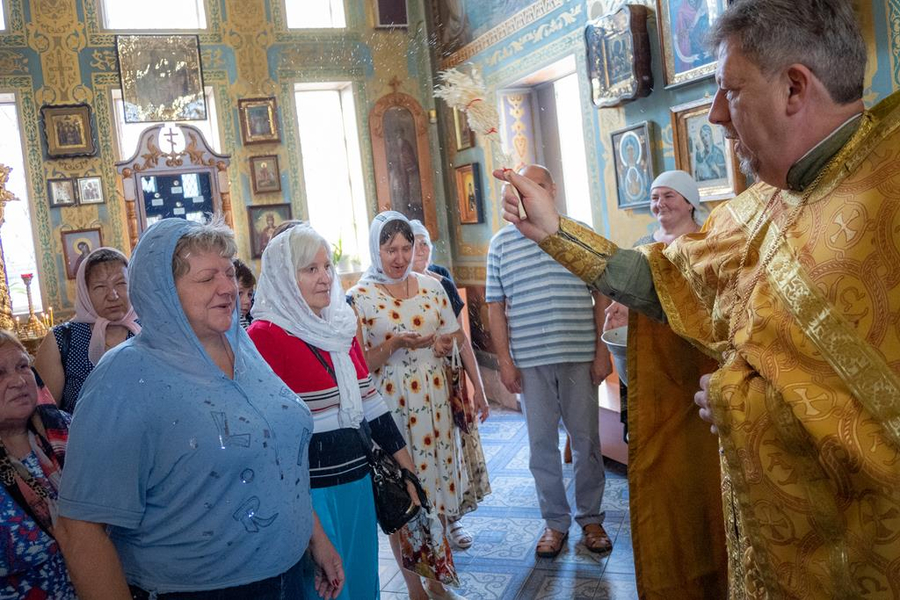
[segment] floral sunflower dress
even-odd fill
[[[421,483],[433,508],[431,515],[443,514],[453,516],[459,514],[464,491],[468,485],[461,467],[458,432],[453,422],[443,358],[435,357],[431,347],[419,349],[401,349],[394,352],[385,364],[371,373],[394,417],[399,430],[405,437]],[[426,335],[434,333],[439,335],[454,333],[459,327],[445,292],[439,282],[428,276],[411,273],[418,285],[418,292],[410,299],[396,299],[374,284],[361,283],[350,290],[349,294],[362,324],[363,339],[368,347],[376,347],[400,333],[412,331]],[[440,540],[434,540],[431,550],[435,556],[449,556],[449,548],[445,548],[446,542],[440,534]],[[426,573],[417,568],[422,575],[447,581],[440,573]]]

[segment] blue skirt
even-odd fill
[[[323,488],[311,489],[312,505],[325,532],[341,557],[346,581],[338,600],[376,600],[380,598],[377,525],[372,487],[371,475],[349,483]],[[315,591],[314,580],[310,577],[307,581],[307,598],[320,598]]]

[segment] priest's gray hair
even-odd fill
[[[325,238],[309,225],[305,223],[290,228],[285,234],[289,236],[289,243],[291,250],[292,261],[295,274],[312,263],[320,249],[325,249],[328,260],[331,261],[332,257],[332,253],[330,245]]]
[[[177,280],[189,272],[190,265],[187,259],[192,252],[209,252],[216,253],[220,256],[231,260],[237,252],[237,247],[233,231],[227,226],[221,216],[216,216],[210,221],[190,230],[178,240],[172,259],[172,267],[174,279]]]
[[[735,42],[740,51],[768,77],[792,64],[803,64],[822,82],[836,104],[846,104],[859,100],[863,95],[866,60],[866,47],[850,0],[738,0],[713,23],[707,42],[716,53],[724,42]]]

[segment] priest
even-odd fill
[[[713,25],[709,40],[717,54],[717,90],[709,115],[710,122],[724,127],[741,161],[742,170],[758,181],[743,194],[717,208],[699,233],[685,235],[665,248],[659,244],[624,250],[572,220],[559,216],[544,190],[509,170],[494,173],[504,181],[504,216],[553,257],[600,292],[660,321],[718,363],[715,371],[701,379],[695,401],[717,435],[722,451],[730,598],[816,598],[887,597],[900,591],[900,152],[900,95],[893,94],[866,111],[862,99],[867,52],[850,0],[736,0]],[[520,220],[514,186],[522,197],[528,217]]]

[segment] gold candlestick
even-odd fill
[[[20,337],[33,339],[42,338],[46,335],[48,328],[37,316],[34,310],[31,289],[31,283],[34,276],[30,273],[26,273],[21,275],[26,288],[29,311],[29,316],[25,324],[19,332]]]

